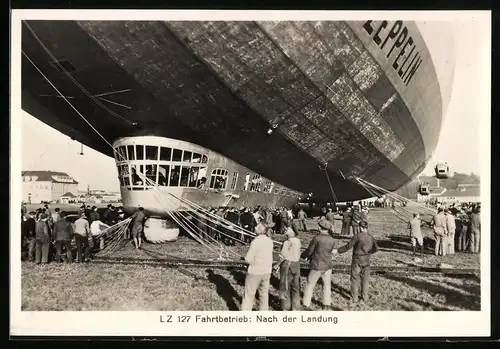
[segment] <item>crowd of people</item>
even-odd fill
[[[282,230],[287,239],[282,245],[278,263],[273,263],[273,243],[270,237],[273,233],[273,224],[269,225],[263,220],[257,223],[255,228],[256,238],[252,240],[248,251],[243,259],[249,264],[245,281],[244,294],[241,310],[248,311],[252,309],[257,291],[259,292],[259,310],[263,311],[268,310],[269,287],[272,271],[278,272],[280,280],[279,289],[282,310],[311,310],[311,302],[314,289],[319,279],[323,281],[323,297],[322,301],[323,309],[330,309],[332,304],[331,293],[331,279],[335,256],[353,249],[351,268],[351,298],[353,303],[368,300],[370,268],[370,256],[379,250],[375,239],[368,231],[368,208],[355,205],[351,208],[346,209],[344,213],[349,217],[349,228],[345,229],[344,224],[340,234],[353,234],[348,244],[336,248],[334,236],[338,234],[334,226],[335,215],[331,207],[317,222],[317,228],[318,232],[312,239],[306,249],[302,251],[299,234],[308,230],[305,225],[305,213],[300,209],[296,215],[282,225]],[[300,264],[301,260],[309,261],[310,270],[307,278],[307,282],[301,303],[300,294]]]
[[[481,225],[480,214],[481,208],[479,203],[471,204],[457,205],[453,204],[449,207],[441,206],[437,207],[437,212],[431,220],[426,222],[421,219],[419,214],[415,213],[409,223],[410,234],[414,255],[418,243],[421,255],[424,253],[423,238],[421,228],[424,224],[428,224],[433,230],[435,245],[434,252],[436,256],[442,256],[454,254],[456,252],[461,252],[480,253],[480,237]]]
[[[270,280],[273,271],[277,272],[280,280],[279,293],[282,310],[310,310],[312,294],[319,279],[323,281],[323,309],[331,308],[331,278],[335,255],[352,250],[351,275],[351,301],[355,303],[369,300],[370,256],[378,251],[377,241],[369,231],[369,221],[370,203],[350,204],[340,212],[334,212],[335,207],[322,208],[320,220],[314,221],[317,226],[310,229],[306,226],[307,215],[301,207],[287,208],[242,207],[238,208],[209,208],[209,212],[256,234],[255,239],[237,232],[222,223],[204,220],[202,214],[196,219],[200,232],[227,243],[251,242],[244,258],[248,267],[241,310],[252,310],[257,290],[259,294],[259,310],[268,310]],[[24,206],[22,210],[23,224],[23,246],[27,247],[29,260],[39,263],[48,263],[51,243],[55,248],[55,262],[72,262],[71,241],[77,243],[77,262],[89,261],[92,245],[102,250],[104,238],[98,234],[102,230],[102,225],[111,226],[126,218],[122,208],[109,205],[101,216],[96,207],[82,206],[74,223],[67,221],[65,213],[56,208],[53,213],[46,205],[36,211],[27,213]],[[437,212],[430,221],[423,221],[417,212],[408,223],[414,256],[418,245],[422,256],[424,251],[422,228],[426,223],[432,228],[435,241],[435,255],[443,256],[467,250],[474,254],[480,252],[480,204],[438,207]],[[134,215],[126,238],[132,237],[135,247],[140,248],[144,222],[146,217],[141,207]],[[300,298],[300,260],[309,261],[310,269],[302,300]],[[282,234],[287,237],[281,248],[278,262],[273,262],[273,242],[271,238],[274,234]],[[311,230],[318,231],[303,252],[299,234]],[[350,236],[349,243],[336,248],[334,235]],[[340,232],[335,229],[336,213],[340,214],[342,222]]]
[[[100,231],[125,219],[124,207],[116,207],[110,204],[101,215],[96,206],[82,205],[75,217],[70,219],[74,216],[55,207],[54,212],[46,204],[35,211],[28,212],[26,206],[22,204],[21,213],[21,234],[22,240],[21,247],[22,251],[26,252],[28,261],[43,264],[49,263],[53,257],[53,262],[89,262],[91,258],[91,252],[103,249],[106,237]],[[141,236],[144,219],[143,209],[139,209],[132,217],[131,229],[127,231],[126,238],[130,238],[129,233],[131,233],[135,245],[138,249],[142,241]],[[76,259],[73,259],[72,242],[76,243]],[[51,254],[51,250],[56,252]]]

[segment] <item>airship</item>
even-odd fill
[[[436,147],[451,90],[452,79],[442,79],[454,69],[453,51],[442,51],[447,64],[437,65],[444,57],[433,58],[416,22],[402,20],[326,21],[100,21],[28,20],[22,25],[22,109],[52,127],[93,149],[115,158],[123,205],[128,214],[143,206],[148,218],[147,227],[175,228],[165,212],[187,210],[186,201],[206,207],[290,206],[308,196],[331,201],[356,201],[372,196],[354,178],[358,177],[391,191],[400,188],[421,173]],[[167,200],[158,200],[157,190],[174,195]]]

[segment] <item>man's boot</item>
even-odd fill
[[[415,258],[416,254],[416,246],[412,246],[413,255]]]
[[[422,258],[424,254],[424,247],[422,244],[420,247],[420,254]]]

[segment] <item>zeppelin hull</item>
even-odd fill
[[[326,198],[333,198],[323,166],[325,162],[336,198],[341,201],[362,199],[370,195],[365,190],[346,178],[356,175],[390,190],[397,189],[419,173],[436,146],[441,124],[443,103],[436,73],[424,41],[413,23],[397,22],[214,22],[28,21],[23,28],[23,50],[32,62],[23,56],[22,67],[23,109],[50,125],[105,154],[112,155],[112,149],[53,89],[34,66],[38,68],[99,131],[110,142],[124,136],[153,135],[187,141],[212,150],[273,181],[298,191]]]

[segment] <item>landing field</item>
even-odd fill
[[[241,302],[246,271],[239,269],[226,270],[215,268],[167,268],[160,265],[155,266],[138,264],[118,265],[89,263],[83,264],[37,266],[23,261],[22,266],[22,311],[81,310],[103,311],[108,310],[157,310],[238,310]],[[349,298],[349,273],[335,273],[332,278],[333,309],[366,311],[371,310],[480,310],[480,275],[460,276],[393,274],[371,275],[371,299],[366,303],[351,305]],[[369,223],[372,234],[377,238],[380,250],[372,259],[374,266],[411,266],[413,258],[406,225],[388,209],[373,209],[370,214]],[[135,251],[130,243],[111,257],[140,260],[183,259],[215,260],[217,257],[203,246],[182,235],[176,242],[158,245],[144,243],[142,250]],[[423,257],[422,266],[435,267],[442,263],[457,268],[480,269],[480,254],[458,253],[450,256],[436,257],[431,244]],[[270,293],[270,308],[279,310],[278,279],[273,275]],[[351,251],[335,258],[335,264],[350,265]],[[313,309],[320,309],[321,288],[318,284],[313,299]],[[310,232],[300,235],[303,246],[307,246],[314,233]],[[232,250],[243,256],[248,247],[243,246],[230,246]],[[337,236],[337,246],[348,243],[348,237]],[[318,226],[315,220],[307,220],[307,227],[312,231]],[[301,290],[305,288],[306,274],[301,277]],[[336,221],[336,229],[340,232],[341,222]],[[430,229],[424,229],[425,233],[430,235]],[[273,238],[278,240],[283,238],[278,235]],[[430,236],[426,241],[432,243]]]

